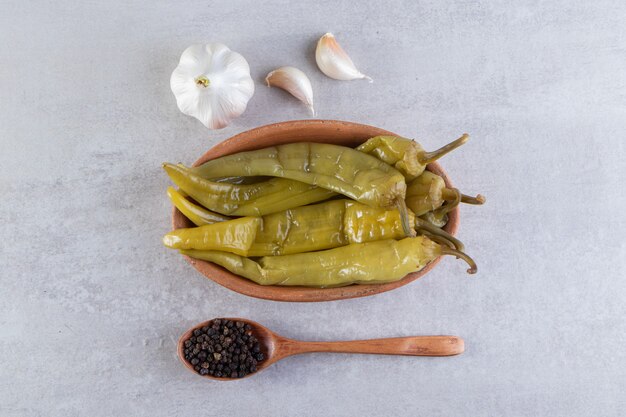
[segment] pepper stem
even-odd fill
[[[479,194],[474,197],[466,195],[461,193],[460,196],[460,201],[463,203],[477,205],[481,205],[485,203],[487,199],[483,195]],[[453,201],[457,199],[457,189],[444,188],[442,191],[442,198],[445,200],[449,200]]]
[[[414,237],[416,234],[415,229],[411,228],[408,211],[405,200],[399,196],[395,200],[395,206],[399,212],[402,225],[404,231],[406,236],[410,237]]]
[[[440,237],[451,243],[452,243],[452,247],[460,251],[464,251],[465,249],[464,244],[460,241],[450,234],[439,228],[433,225],[429,222],[420,218],[416,218],[416,230],[428,232],[431,235]]]
[[[208,87],[210,85],[210,81],[206,76],[202,75],[201,75],[197,77],[196,76],[195,81],[196,85],[200,86],[204,88]]]
[[[433,162],[467,142],[469,139],[469,135],[465,132],[461,137],[450,143],[434,151],[430,152],[424,152],[418,157],[421,163],[425,165],[429,163]]]
[[[458,259],[464,260],[470,267],[466,272],[470,274],[475,274],[477,271],[477,266],[474,260],[468,255],[461,251],[454,249],[447,246],[440,245],[440,248],[442,255],[450,255],[454,256]]]
[[[462,199],[462,195],[457,188],[453,188],[443,190],[445,191],[442,195],[446,201],[444,205],[437,209],[433,211],[435,213],[439,215],[444,215],[448,213],[452,210],[459,205]],[[446,196],[446,192],[450,193]]]
[[[478,194],[474,197],[463,194],[461,194],[461,202],[464,203],[468,204],[481,205],[485,203],[486,202],[486,198],[482,195]]]
[[[427,237],[431,240],[439,244],[440,246],[443,245],[450,247],[450,248],[455,249],[455,247],[454,243],[444,237],[437,235],[435,235],[424,230],[418,230],[421,234]]]

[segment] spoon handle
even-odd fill
[[[455,336],[413,336],[411,337],[402,337],[364,340],[348,341],[324,342],[308,342],[291,340],[283,346],[286,356],[303,353],[316,352],[355,353],[370,354],[401,355],[422,356],[447,356],[456,355],[464,352],[464,342],[462,338]]]

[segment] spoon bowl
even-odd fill
[[[451,356],[460,354],[464,352],[464,342],[461,337],[445,335],[437,336],[415,336],[349,341],[317,342],[309,342],[290,339],[273,332],[264,326],[252,320],[240,318],[220,318],[224,320],[240,321],[251,326],[253,333],[259,342],[261,350],[266,359],[257,363],[257,371],[248,374],[241,378],[221,377],[199,374],[189,362],[184,358],[184,342],[192,336],[194,330],[211,325],[215,319],[203,322],[188,329],[179,339],[177,349],[178,356],[188,370],[199,376],[214,380],[225,381],[243,379],[256,374],[280,360],[293,355],[305,353],[320,352],[374,354],[415,356]]]
[[[261,371],[280,359],[275,353],[277,344],[281,342],[282,337],[274,333],[260,324],[251,320],[239,318],[220,318],[224,320],[240,321],[251,326],[253,334],[259,341],[261,351],[264,355],[265,359],[257,364],[257,371],[246,375],[242,378],[216,377],[209,375],[201,375],[194,369],[193,365],[186,360],[184,356],[184,342],[192,336],[194,330],[211,325],[215,319],[208,320],[190,328],[179,338],[177,349],[177,353],[179,358],[188,369],[197,375],[210,379],[222,381],[244,379]]]

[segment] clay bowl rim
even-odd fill
[[[259,127],[240,133],[225,140],[212,147],[194,162],[193,166],[197,166],[211,159],[245,150],[257,149],[277,144],[298,141],[315,141],[310,138],[319,131],[332,136],[320,142],[357,146],[369,138],[378,135],[386,135],[403,136],[380,128],[358,123],[334,120],[311,119],[280,122]],[[356,284],[335,288],[321,288],[274,286],[263,286],[232,273],[221,267],[210,262],[191,258],[183,255],[187,262],[207,278],[235,292],[256,298],[275,301],[294,302],[315,302],[339,300],[369,296],[389,291],[406,285],[422,277],[432,270],[440,262],[441,257],[437,258],[420,271],[409,274],[400,280],[384,284]],[[449,221],[443,229],[454,236],[457,232],[459,224],[459,208],[457,207],[449,213]],[[172,229],[194,226],[174,206],[172,214]],[[451,180],[440,164],[435,162],[428,165],[427,169],[441,176],[448,187],[453,187]],[[289,140],[271,140],[271,136],[279,132],[284,136],[290,136]],[[311,130],[315,132],[305,133]]]

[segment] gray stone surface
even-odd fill
[[[622,1],[494,2],[310,2],[102,1],[23,2],[3,0],[0,10],[0,416],[173,416],[192,415],[285,416],[539,416],[626,416],[626,322],[625,165],[626,97],[626,7]],[[460,236],[480,265],[479,275],[467,277],[461,264],[448,258],[426,278],[398,290],[369,298],[320,304],[274,303],[241,296],[208,281],[159,242],[169,227],[170,206],[164,194],[168,181],[159,164],[165,160],[191,162],[210,146],[240,131],[273,122],[307,117],[306,109],[284,93],[261,85],[265,73],[281,64],[298,66],[311,76],[319,117],[355,121],[384,127],[418,139],[431,149],[467,130],[473,141],[442,162],[462,190],[485,193],[489,200],[484,208],[463,207]],[[467,353],[450,359],[317,354],[291,358],[252,378],[234,383],[214,383],[192,376],[175,358],[175,340],[184,329],[200,320],[223,315],[250,317],[290,337],[327,340],[423,334],[458,334],[466,339]],[[223,131],[210,131],[177,110],[168,79],[183,49],[194,42],[221,41],[248,58],[258,89],[245,114]],[[332,30],[362,70],[376,82],[337,82],[326,78],[314,67],[314,40]]]

